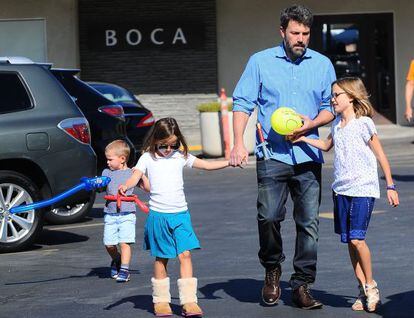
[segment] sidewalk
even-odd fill
[[[408,138],[412,138],[414,142],[414,127],[408,126],[403,126],[392,124],[387,124],[383,125],[376,125],[378,135],[381,141],[388,140]],[[325,138],[329,135],[331,127],[329,126],[326,126],[319,128],[319,132],[321,139]],[[189,145],[189,149],[192,154],[197,155],[202,154],[202,149],[201,145]]]
[[[384,140],[396,139],[412,137],[414,141],[414,127],[407,126],[403,126],[392,124],[387,124],[383,125],[376,125],[378,135],[381,141]],[[319,129],[319,131],[321,138],[326,138],[330,132],[331,126],[324,126]]]

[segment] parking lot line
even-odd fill
[[[70,229],[83,228],[90,227],[101,226],[105,223],[102,222],[98,222],[100,223],[84,224],[76,225],[72,225],[57,227],[44,227],[48,230],[63,230]]]
[[[334,218],[333,213],[334,212],[323,212],[319,213],[319,215],[321,218],[332,219]],[[383,210],[378,210],[371,212],[374,214],[379,214],[384,213],[387,211]]]
[[[59,249],[55,249],[57,248],[53,249],[45,249],[37,250],[25,251],[9,253],[5,254],[8,256],[13,255],[21,255],[37,253],[42,253],[44,255],[48,255],[55,252],[59,251]]]

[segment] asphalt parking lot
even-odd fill
[[[199,280],[199,302],[208,317],[414,317],[414,256],[413,215],[414,195],[414,138],[384,141],[384,147],[393,168],[393,174],[399,190],[401,205],[395,209],[388,207],[382,190],[382,198],[376,202],[367,240],[373,255],[374,276],[379,284],[383,305],[377,314],[353,313],[350,307],[357,292],[357,286],[347,254],[347,249],[333,232],[330,184],[332,180],[332,153],[326,156],[327,162],[323,171],[323,194],[320,212],[320,235],[318,261],[318,276],[312,293],[325,304],[322,310],[306,311],[295,308],[290,299],[291,294],[288,284],[291,271],[295,232],[291,212],[282,225],[285,251],[287,258],[282,267],[282,296],[278,306],[270,307],[260,305],[260,291],[263,281],[263,270],[257,260],[258,243],[255,202],[257,194],[254,163],[243,169],[231,168],[213,172],[187,170],[185,174],[185,189],[195,229],[203,248],[193,253],[195,275]],[[102,244],[102,213],[103,200],[100,194],[90,217],[81,223],[57,226],[46,226],[38,243],[29,251],[0,255],[0,317],[152,317],[151,279],[153,259],[141,248],[145,218],[144,213],[138,213],[137,232],[137,243],[134,247],[131,282],[122,285],[108,278],[109,259]],[[174,314],[180,315],[176,280],[178,276],[178,261],[172,261],[170,265],[171,289]]]

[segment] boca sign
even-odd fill
[[[169,49],[173,48],[182,49],[190,48],[195,49],[203,47],[205,38],[204,26],[200,24],[182,24],[178,23],[160,24],[141,24],[108,24],[97,26],[96,25],[88,27],[88,47],[92,49],[103,50],[130,50],[147,48]]]

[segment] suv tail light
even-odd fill
[[[141,119],[137,124],[136,127],[140,128],[141,127],[145,127],[150,126],[154,124],[155,120],[151,111],[147,115],[142,118]]]
[[[86,144],[90,144],[91,142],[91,138],[89,124],[86,118],[81,117],[78,117],[74,118],[69,118],[61,121],[57,126],[62,130],[75,139],[81,143]]]
[[[116,105],[107,105],[98,108],[98,111],[117,118],[124,119],[124,111],[122,106]]]

